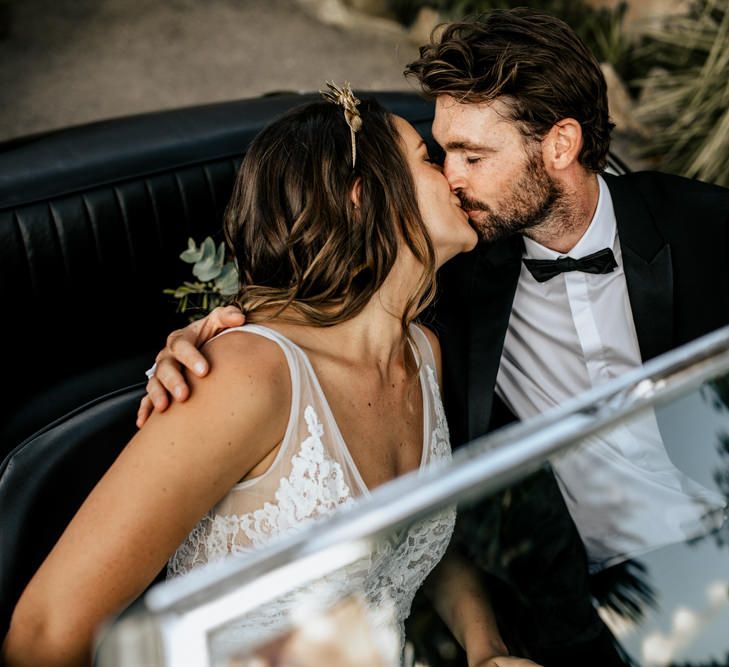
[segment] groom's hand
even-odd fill
[[[527,659],[509,656],[496,656],[483,661],[473,663],[469,667],[541,667],[536,663]]]
[[[209,315],[202,319],[194,322],[182,329],[173,331],[167,338],[166,347],[159,352],[155,360],[156,366],[154,373],[149,379],[146,389],[147,393],[140,402],[136,421],[137,427],[141,428],[153,411],[162,412],[168,407],[171,395],[175,400],[184,401],[189,397],[189,388],[181,371],[183,366],[199,377],[205,376],[209,369],[208,362],[198,349],[206,342],[226,328],[242,325],[245,321],[243,313],[235,306],[215,308]]]

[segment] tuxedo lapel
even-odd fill
[[[607,174],[603,175],[609,188],[614,207],[630,303],[642,358],[644,362],[672,348],[673,338],[673,270],[670,246],[657,230],[651,214],[645,203],[632,188],[628,176],[618,177]]]
[[[470,306],[471,310],[469,338],[468,395],[468,439],[471,440],[486,433],[488,429],[497,374],[520,270],[523,242],[519,236],[481,248],[475,264],[472,279]]]
[[[673,271],[671,249],[655,226],[651,213],[643,201],[634,191],[628,177],[617,177],[606,174],[605,178],[613,201],[630,303],[642,358],[646,361],[673,348]],[[521,267],[524,240],[519,236],[478,248],[471,279],[470,320],[468,359],[468,415],[467,432],[469,441],[488,432],[498,369]]]

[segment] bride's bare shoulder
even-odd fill
[[[290,373],[285,354],[280,346],[275,341],[244,329],[236,329],[217,337],[205,345],[205,353],[210,365],[210,371],[206,378],[201,379],[189,374],[188,381],[198,386],[214,385],[221,391],[228,393],[240,391],[247,392],[254,391],[270,394],[284,404],[288,404],[289,397]]]

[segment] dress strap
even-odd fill
[[[212,340],[221,336],[235,332],[249,333],[261,336],[270,340],[277,344],[283,352],[289,369],[291,388],[291,404],[288,423],[281,447],[281,452],[287,449],[294,435],[299,417],[302,396],[301,367],[298,361],[296,352],[299,348],[291,341],[281,334],[265,326],[253,324],[245,324],[238,327],[232,327],[224,330],[215,336]]]
[[[412,322],[409,326],[409,332],[416,346],[420,359],[421,366],[427,365],[431,367],[435,373],[437,369],[435,361],[435,356],[429,339],[422,327]]]
[[[292,363],[296,356],[295,352],[298,348],[292,341],[282,334],[266,326],[257,324],[244,324],[242,326],[227,328],[215,336],[212,340],[220,336],[234,332],[252,333],[268,339],[278,344],[280,348],[284,351],[289,367],[296,366]]]

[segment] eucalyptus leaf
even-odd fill
[[[234,262],[229,262],[224,265],[222,270],[215,282],[215,287],[220,294],[224,296],[231,296],[237,294],[239,287],[239,278]]]
[[[198,294],[207,291],[204,287],[202,287],[186,284],[185,285],[178,287],[175,293],[175,298],[180,298],[187,295],[194,294]]]
[[[183,261],[193,264],[192,271],[196,281],[185,281],[176,288],[164,289],[163,293],[174,297],[178,302],[177,311],[188,314],[189,322],[205,316],[209,311],[225,302],[226,298],[238,292],[238,273],[234,262],[225,262],[225,246],[222,242],[216,246],[212,238],[208,237],[198,246],[193,239],[188,239],[188,248],[179,256]]]
[[[214,242],[212,238],[208,236],[204,240],[202,244],[202,248],[203,252],[201,260],[211,259],[215,262],[216,254],[216,247]]]
[[[196,245],[195,242],[192,238],[188,238],[188,248],[180,254],[180,259],[187,263],[196,263],[201,259],[203,252],[202,245],[199,249]]]
[[[218,264],[218,255],[212,238],[208,237],[203,241],[202,248],[202,256],[200,260],[193,265],[193,275],[203,282],[213,280],[219,275],[222,270],[222,262]]]

